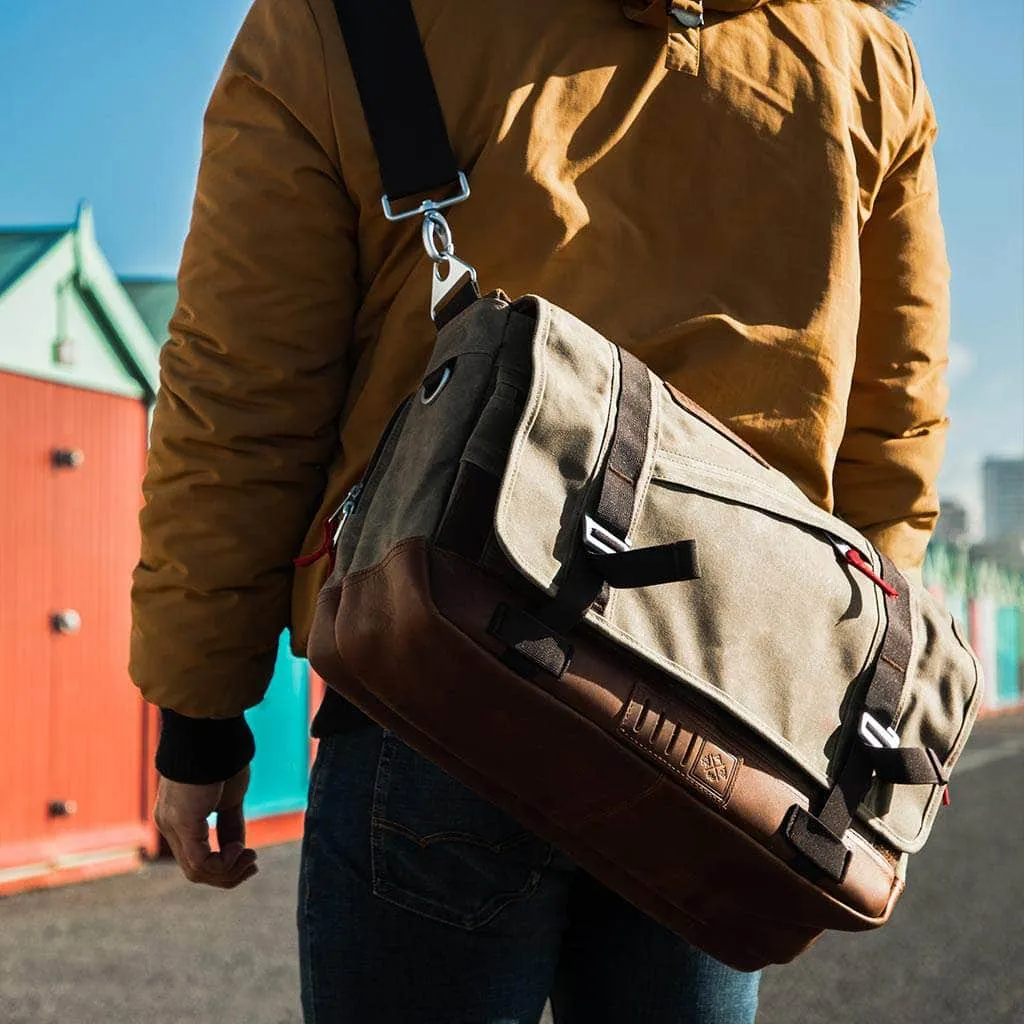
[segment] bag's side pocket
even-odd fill
[[[419,914],[469,930],[482,927],[511,903],[527,898],[540,886],[543,868],[551,861],[552,848],[391,734],[385,732],[378,762],[371,821],[371,848],[374,895]]]

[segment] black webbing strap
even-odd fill
[[[628,351],[620,348],[621,388],[614,433],[602,482],[600,494],[594,518],[602,526],[621,539],[625,539],[632,521],[638,485],[645,457],[652,406],[650,374],[645,365]]]
[[[602,599],[608,585],[617,588],[638,588],[699,578],[700,573],[695,542],[687,540],[635,550],[624,547],[633,518],[647,446],[653,402],[650,375],[645,365],[629,353],[619,348],[621,377],[615,422],[593,518],[610,550],[592,550],[582,544],[577,548],[555,595],[531,616],[513,616],[510,609],[499,608],[490,630],[509,645],[502,662],[521,674],[531,678],[537,667],[559,677],[567,669],[572,650],[564,637],[583,620],[588,610]]]
[[[898,596],[887,601],[888,622],[874,671],[864,698],[863,710],[868,713],[884,728],[891,728],[895,723],[907,678],[912,650],[911,598],[907,580],[886,556],[880,554],[883,580],[892,586]]]
[[[880,748],[866,747],[865,751],[877,776],[885,782],[896,784],[923,785],[947,785],[948,777],[939,757],[932,748],[905,747],[893,748],[884,747]]]
[[[841,839],[867,794],[875,777],[897,784],[944,785],[947,781],[940,759],[930,748],[870,746],[857,733],[851,749],[822,808],[815,816],[797,806],[791,808],[784,827],[785,833],[795,847],[832,877],[842,880],[849,859],[849,851]],[[860,714],[869,714],[881,731],[890,730],[895,723],[906,682],[912,649],[911,605],[908,582],[884,554],[881,558],[883,579],[894,587],[899,595],[887,603],[889,619],[873,675],[868,687]]]
[[[386,3],[369,0],[333,0],[364,113],[379,165],[385,193],[393,201],[455,183],[459,172],[410,0],[396,0]]]
[[[534,669],[540,669],[557,678],[562,676],[571,663],[574,648],[565,638],[553,633],[549,626],[520,609],[501,603],[497,608],[488,627],[488,632],[507,645],[507,649],[503,657],[504,663],[522,675],[531,675]]]
[[[621,377],[615,424],[604,471],[594,520],[621,542],[625,540],[633,518],[636,496],[646,449],[652,406],[650,375],[645,365],[629,352],[619,348]],[[567,633],[582,621],[588,610],[602,594],[606,580],[586,549],[581,545],[570,563],[557,595],[537,614],[558,633]]]
[[[581,543],[570,562],[555,597],[543,603],[532,615],[517,619],[511,618],[507,609],[499,608],[490,630],[510,645],[500,660],[514,671],[530,679],[539,667],[553,674],[562,674],[568,666],[559,662],[559,652],[572,654],[563,638],[582,621],[588,610],[601,596],[606,586],[606,576]],[[595,520],[617,540],[624,541],[631,525],[650,423],[652,400],[649,371],[637,358],[619,348],[621,377],[614,429],[602,479]],[[673,558],[673,567],[686,558]],[[646,565],[641,567],[649,574],[652,567]],[[613,560],[618,553],[604,557]]]
[[[696,544],[692,539],[666,544],[608,554],[589,553],[588,558],[591,564],[610,586],[617,589],[632,589],[697,579],[700,575]]]

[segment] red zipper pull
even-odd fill
[[[876,573],[857,550],[851,548],[844,554],[847,562],[874,582],[889,598],[899,598],[899,592]]]
[[[951,797],[948,783],[944,788],[943,795],[943,806],[947,806],[947,807],[951,805]]]
[[[320,547],[309,555],[300,557],[293,560],[294,566],[298,568],[309,568],[326,556],[330,556],[330,568],[333,573],[335,556],[333,539],[334,527],[337,517],[333,515],[324,520],[324,539]]]
[[[330,572],[333,573],[336,561],[337,549],[342,530],[349,518],[355,510],[364,487],[363,483],[359,482],[349,490],[341,506],[324,521],[324,539],[320,547],[312,554],[295,559],[293,563],[297,568],[308,568],[326,556],[329,557]]]
[[[890,584],[877,574],[859,551],[849,545],[834,538],[830,538],[832,544],[845,560],[849,564],[868,578],[890,598],[899,598],[899,592]]]

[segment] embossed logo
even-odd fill
[[[742,760],[729,753],[710,741],[703,740],[699,751],[691,764],[689,776],[705,794],[724,804],[728,800]]]
[[[710,782],[717,782],[722,783],[727,781],[729,776],[729,768],[724,758],[719,752],[705,754],[701,759],[701,765],[706,779]]]

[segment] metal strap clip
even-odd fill
[[[627,540],[621,539],[602,526],[590,516],[585,516],[583,542],[586,549],[599,554],[611,554],[622,553],[630,550],[630,545]]]
[[[385,217],[388,221],[396,222],[417,217],[431,212],[445,209],[467,200],[470,196],[470,188],[465,173],[460,171],[457,179],[459,186],[459,194],[443,199],[427,199],[411,210],[395,212],[391,198],[384,194],[381,201]]]
[[[422,228],[422,239],[425,250],[434,265],[432,276],[431,314],[434,319],[449,297],[467,282],[476,288],[477,276],[474,268],[455,256],[455,249],[450,226],[444,216],[435,209],[425,213]]]
[[[866,745],[875,749],[896,749],[900,747],[901,741],[900,737],[894,729],[884,727],[868,712],[864,712],[861,717],[858,731],[860,738]]]
[[[467,200],[470,196],[470,188],[466,174],[460,170],[458,174],[459,193],[444,199],[427,199],[414,208],[406,211],[396,212],[388,195],[382,196],[382,207],[387,221],[396,222],[423,216],[422,240],[425,251],[434,265],[432,275],[431,316],[435,320],[448,298],[465,285],[470,285],[478,296],[476,270],[455,256],[455,248],[449,223],[440,211]]]

